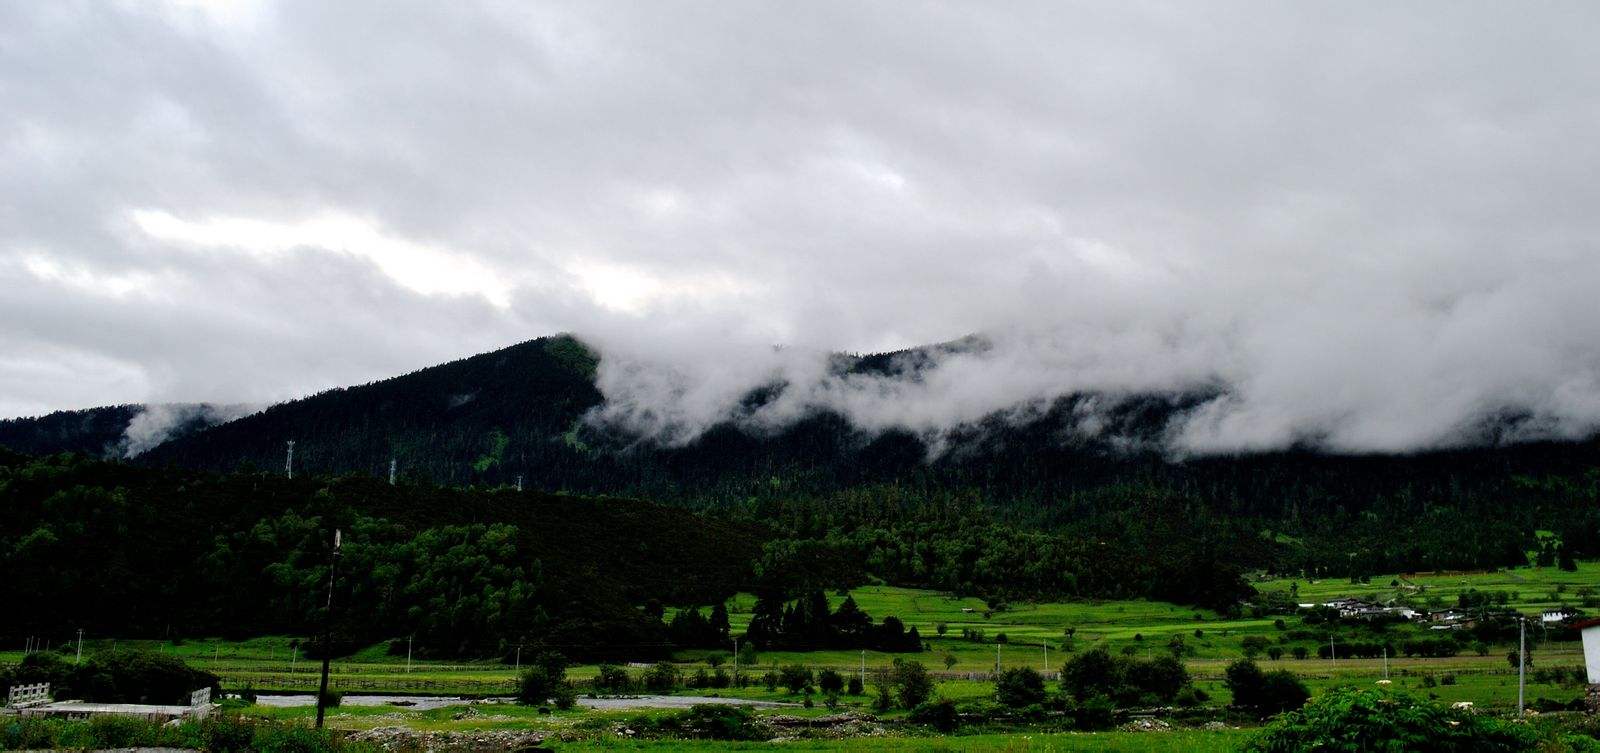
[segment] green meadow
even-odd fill
[[[1468,701],[1484,709],[1510,710],[1517,701],[1517,676],[1505,656],[1511,646],[1495,646],[1483,657],[1471,652],[1447,658],[1317,659],[1314,641],[1288,639],[1299,617],[1228,617],[1211,611],[1140,600],[1010,604],[994,610],[980,600],[915,589],[871,585],[849,593],[875,620],[891,614],[916,627],[932,650],[914,655],[870,651],[761,652],[754,665],[739,668],[756,677],[789,663],[852,672],[887,667],[896,657],[920,660],[939,677],[935,695],[962,702],[991,698],[994,685],[984,676],[998,661],[1002,667],[1027,666],[1054,673],[1071,653],[1103,646],[1114,652],[1153,656],[1169,652],[1173,636],[1181,636],[1189,654],[1185,661],[1197,684],[1220,709],[1230,698],[1221,676],[1226,665],[1242,656],[1241,639],[1255,634],[1285,648],[1284,659],[1257,658],[1265,669],[1290,669],[1316,693],[1337,686],[1374,684],[1388,676],[1389,685],[1446,702]],[[399,725],[421,730],[538,729],[557,734],[579,728],[590,730],[562,745],[561,750],[751,750],[766,744],[632,740],[604,732],[655,710],[602,711],[577,709],[544,714],[533,708],[499,704],[417,711],[395,706],[346,706],[330,711],[330,725],[344,730]],[[1577,603],[1579,591],[1600,585],[1600,563],[1586,562],[1575,573],[1537,567],[1493,572],[1395,575],[1361,583],[1280,579],[1257,581],[1258,590],[1295,590],[1297,602],[1319,602],[1347,596],[1453,604],[1458,593],[1469,590],[1507,592],[1509,605],[1530,615],[1547,606]],[[870,737],[841,740],[794,740],[784,746],[789,750],[932,751],[1208,751],[1237,750],[1251,730],[1178,729],[1170,732],[1026,733]],[[515,689],[517,667],[495,661],[446,662],[395,657],[381,643],[332,663],[332,686],[346,694],[507,695]],[[180,656],[193,666],[217,673],[228,690],[309,692],[315,689],[320,664],[300,656],[288,637],[264,637],[241,641],[199,638],[176,641],[131,641],[89,637],[84,650],[130,646]],[[815,697],[768,689],[759,681],[743,689],[679,690],[681,695],[719,695],[791,704],[778,712],[806,717],[832,713]],[[1540,645],[1534,652],[1537,668],[1582,666],[1580,645],[1568,642]],[[1580,692],[1576,686],[1544,681],[1530,672],[1526,698],[1568,701]],[[732,646],[726,651],[684,650],[673,657],[687,674],[710,666],[706,661],[715,653],[731,668]],[[287,721],[310,720],[312,708],[241,708],[248,715]],[[735,635],[748,625],[755,598],[742,593],[727,603]],[[838,710],[868,711],[870,697],[845,695]],[[568,672],[579,683],[596,675],[596,665],[579,665]],[[1311,659],[1288,659],[1295,644],[1312,650]],[[18,662],[21,651],[0,652],[0,662]],[[906,713],[900,710],[883,716],[896,720]],[[835,607],[845,595],[828,594]]]

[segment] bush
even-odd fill
[[[1245,659],[1233,662],[1225,669],[1225,681],[1233,695],[1234,705],[1258,709],[1269,714],[1296,708],[1304,704],[1310,695],[1309,690],[1296,676],[1286,670],[1263,673],[1253,661]]]
[[[933,680],[920,662],[895,659],[891,673],[891,679],[895,688],[896,699],[903,708],[911,709],[922,704],[931,697],[934,686]]]
[[[325,708],[339,708],[342,704],[342,692],[329,689],[323,696],[323,704]]]
[[[88,719],[89,733],[97,748],[129,748],[137,746],[148,746],[160,744],[158,737],[159,728],[154,727],[150,722],[135,717],[113,716],[99,716]]]
[[[799,693],[813,682],[813,674],[811,670],[801,665],[787,665],[780,670],[780,683],[792,693]]]
[[[837,672],[831,669],[824,669],[817,675],[817,685],[820,690],[825,693],[832,692],[836,694],[844,689],[844,681],[842,676]]]
[[[681,672],[677,666],[669,662],[659,662],[643,675],[643,684],[649,691],[659,693],[672,692],[681,682]]]
[[[632,688],[632,681],[626,670],[616,665],[603,664],[598,667],[598,673],[594,682],[595,690],[614,693],[626,693]]]
[[[959,725],[959,717],[954,701],[942,698],[922,703],[913,708],[909,716],[910,720],[915,723],[929,725],[938,731],[947,733],[955,730]]]
[[[855,696],[862,695],[864,689],[860,675],[852,675],[849,679],[847,685],[847,694]]]
[[[1042,703],[1046,697],[1043,677],[1036,671],[1030,668],[1022,667],[1005,670],[996,680],[996,702],[1014,709]]]
[[[200,722],[200,736],[206,753],[250,753],[255,733],[254,725],[240,718],[215,716]]]
[[[661,728],[675,731],[686,737],[719,740],[764,740],[767,736],[765,730],[755,723],[752,712],[746,708],[723,704],[698,704],[683,712],[661,718],[658,724]]]
[[[141,703],[187,705],[191,691],[208,687],[220,698],[221,689],[217,676],[191,668],[177,657],[141,651],[123,649],[94,653],[77,666],[55,652],[41,652],[28,655],[0,681],[1,685],[49,682],[56,697],[108,703]]]
[[[1204,691],[1191,685],[1189,685],[1180,690],[1175,697],[1173,702],[1180,707],[1190,708],[1198,706],[1208,701],[1210,696]]]
[[[523,672],[519,680],[518,703],[535,706],[542,705],[557,694],[561,686],[565,684],[566,660],[561,655],[551,652],[546,652],[538,657],[533,666]]]
[[[1538,740],[1535,731],[1527,725],[1517,725],[1447,707],[1403,693],[1350,688],[1334,689],[1298,710],[1283,714],[1248,744],[1248,750],[1258,753],[1298,753],[1302,751],[1347,750],[1401,750],[1418,753],[1507,753],[1532,749]]]
[[[99,717],[85,721],[17,719],[0,724],[0,749],[102,749],[136,747],[203,749],[209,753],[319,753],[376,751],[372,746],[345,742],[330,733],[301,725],[247,720],[231,716],[219,716],[196,722],[186,722],[173,726],[127,717]]]
[[[560,710],[569,710],[576,705],[577,697],[577,690],[571,681],[564,680],[554,686],[552,697],[554,705]]]
[[[1072,717],[1074,726],[1079,729],[1088,731],[1110,729],[1115,721],[1116,704],[1113,700],[1105,696],[1092,696],[1068,708],[1068,712]]]
[[[1181,662],[1169,655],[1145,661],[1130,657],[1113,657],[1103,647],[1072,656],[1062,669],[1061,689],[1080,702],[1101,696],[1116,704],[1131,705],[1150,702],[1159,703],[1171,702],[1184,687],[1191,685],[1188,673]]]

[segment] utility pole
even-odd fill
[[[520,654],[521,648],[520,644],[516,647],[515,662],[515,673],[520,675]]]
[[[523,491],[522,475],[518,474],[516,477],[516,489],[519,493]]]
[[[1389,680],[1389,669],[1386,645],[1383,649],[1383,659],[1384,679]]]
[[[1333,636],[1330,636],[1330,661],[1332,662],[1331,667],[1336,668],[1336,651],[1335,640]]]
[[[323,637],[323,654],[319,693],[317,699],[315,728],[319,729],[323,728],[328,691],[330,666],[332,647],[333,601],[337,562],[340,556],[341,540],[341,533],[337,528],[334,534],[333,547],[330,559],[329,585]],[[292,458],[292,441],[290,441],[290,450]]]
[[[409,674],[411,670],[413,637],[408,635],[407,656],[406,673]]]
[[[81,664],[81,663],[83,631],[80,627],[77,632],[77,649],[76,653],[75,664]]]
[[[290,672],[291,676],[295,673],[298,650],[298,646],[292,647]]]
[[[733,651],[733,673],[736,678],[738,674],[739,668],[738,636],[732,637]],[[520,490],[520,475],[519,477],[519,492]]]
[[[863,649],[860,654],[860,663],[859,676],[862,686],[865,687],[865,652]]]
[[[1518,686],[1518,718],[1524,717],[1525,668],[1526,664],[1526,645],[1525,630],[1526,622],[1525,618],[1519,616]]]
[[[1042,672],[1049,672],[1048,643],[1042,641],[1041,646],[1043,650],[1043,663]]]
[[[395,485],[396,479],[397,462],[395,458],[391,456],[391,462],[389,468],[389,472],[388,481],[391,486]]]
[[[997,640],[996,645],[996,656],[994,673],[997,677],[1001,670],[1001,645]]]
[[[287,478],[293,479],[293,460],[295,440],[288,440],[286,444],[286,462],[285,469]]]

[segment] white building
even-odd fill
[[[1541,619],[1542,623],[1548,625],[1562,622],[1577,616],[1580,614],[1577,610],[1570,607],[1559,607],[1561,608],[1547,609],[1541,613]]]

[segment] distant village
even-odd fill
[[[1477,623],[1473,612],[1458,608],[1450,608],[1434,611],[1421,611],[1405,606],[1390,606],[1357,598],[1343,598],[1321,603],[1298,603],[1300,609],[1314,609],[1318,607],[1335,610],[1341,619],[1376,620],[1396,619],[1428,624],[1430,630],[1445,631],[1471,628]],[[1540,615],[1540,624],[1549,627],[1575,622],[1584,616],[1583,610],[1564,606],[1543,610]]]

